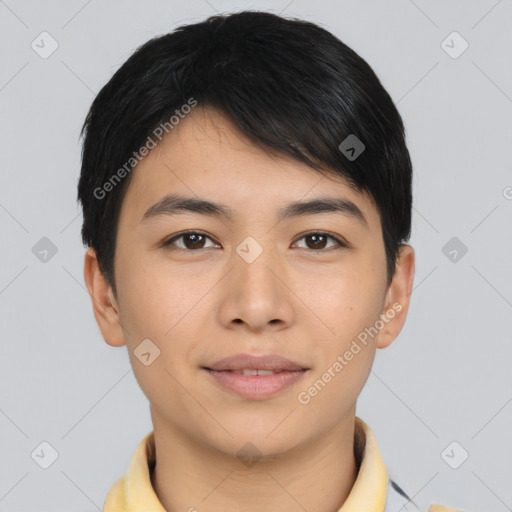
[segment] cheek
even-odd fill
[[[377,338],[371,328],[379,318],[382,304],[382,288],[375,285],[375,281],[353,277],[333,284],[338,286],[330,294],[329,300],[325,302],[324,310],[320,313],[334,332],[317,338],[316,347],[319,358],[314,372],[303,389],[303,401],[298,396],[299,402],[304,405],[307,401],[305,412],[312,418],[316,415],[325,416],[325,410],[331,410],[329,424],[333,425],[346,415],[357,399],[369,376],[375,355]]]
[[[119,265],[119,301],[121,322],[125,331],[126,342],[132,367],[138,384],[150,402],[162,405],[170,403],[176,404],[182,392],[179,382],[183,381],[181,373],[183,365],[193,347],[189,331],[193,325],[197,325],[199,308],[194,308],[204,291],[186,285],[177,272],[170,272],[148,262],[131,257],[123,262],[124,266]]]
[[[118,287],[123,325],[129,332],[128,336],[132,344],[141,338],[154,338],[163,342],[167,337],[171,336],[181,318],[187,316],[204,292],[185,277],[178,267],[167,265],[164,259],[141,254],[130,254],[119,258],[119,265],[115,272],[118,277]]]
[[[385,296],[385,282],[380,268],[369,265],[350,271],[340,272],[339,277],[330,281],[326,292],[321,290],[318,285],[310,287],[311,304],[317,305],[314,312],[330,329],[322,329],[327,334],[317,337],[316,344],[321,361],[315,373],[315,377],[330,383],[325,387],[331,390],[323,393],[325,400],[338,399],[342,396],[349,396],[355,399],[366,381],[375,355],[377,336],[372,328],[379,319]]]
[[[126,341],[132,358],[133,352],[144,339],[153,340],[160,350],[159,362],[170,370],[178,360],[186,360],[200,337],[195,335],[197,329],[204,324],[205,318],[209,318],[205,308],[208,302],[204,300],[206,292],[218,282],[218,276],[210,273],[200,277],[168,262],[163,258],[132,254],[120,259],[120,263],[115,275],[119,275],[118,283],[119,301],[121,321],[125,331]]]
[[[352,268],[348,266],[341,269],[337,272],[331,272],[325,276],[316,276],[317,280],[309,282],[304,292],[313,314],[324,321],[325,325],[329,327],[331,341],[328,346],[336,346],[341,349],[345,343],[355,337],[363,330],[378,319],[384,303],[385,293],[385,277],[381,270],[370,264],[363,266],[359,263]]]

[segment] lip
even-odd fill
[[[247,399],[258,400],[270,397],[282,391],[300,380],[309,369],[301,365],[276,354],[261,356],[252,356],[248,354],[238,354],[217,361],[207,367],[202,367],[215,381],[223,387]],[[271,375],[247,375],[232,373],[243,369],[262,370],[271,370],[279,373]]]
[[[220,371],[234,370],[255,369],[278,371],[293,371],[308,370],[309,368],[297,363],[277,354],[269,354],[261,356],[255,356],[248,354],[237,354],[219,360],[210,365],[202,367],[209,370]]]
[[[236,374],[229,370],[219,371],[203,369],[210,375],[223,387],[247,399],[258,400],[264,399],[272,396],[282,391],[302,378],[308,370],[284,371],[271,375],[250,375]]]

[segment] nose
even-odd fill
[[[282,258],[270,247],[250,239],[245,243],[240,244],[231,257],[232,269],[225,278],[226,281],[223,290],[219,312],[221,321],[226,327],[231,328],[243,329],[255,332],[266,330],[276,331],[289,326],[293,321],[295,310],[296,298],[290,285],[290,272],[287,268],[286,261]]]

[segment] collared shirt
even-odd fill
[[[360,463],[357,478],[346,500],[338,512],[418,512],[419,510],[408,498],[401,494],[389,479],[387,470],[373,434],[368,426],[356,416],[355,421],[354,452],[357,459]],[[108,493],[104,505],[104,512],[166,512],[152,486],[151,479],[151,474],[155,466],[156,457],[154,435],[154,430],[145,436],[139,444],[134,454],[127,472],[124,476],[118,479]],[[457,512],[456,510],[438,505],[432,505],[427,512]]]

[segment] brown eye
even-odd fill
[[[305,248],[313,250],[323,250],[326,248],[329,239],[335,242],[334,247],[346,247],[346,244],[337,238],[333,236],[326,233],[320,232],[314,232],[302,236],[301,241],[302,239],[306,240],[306,246]]]
[[[191,234],[183,236],[184,244],[187,249],[198,249],[203,248],[205,241],[205,237],[202,235],[194,233]]]
[[[309,248],[316,250],[319,249],[324,249],[326,245],[327,241],[327,237],[324,235],[314,234],[312,235],[308,235],[304,238],[312,244],[310,246],[307,241],[306,243]]]
[[[181,233],[181,234],[173,237],[162,244],[163,246],[168,247],[172,249],[176,248],[178,249],[189,250],[193,251],[194,250],[204,249],[206,241],[212,239],[204,234],[198,232],[190,231],[190,232]],[[181,245],[174,243],[181,239],[182,241]]]

